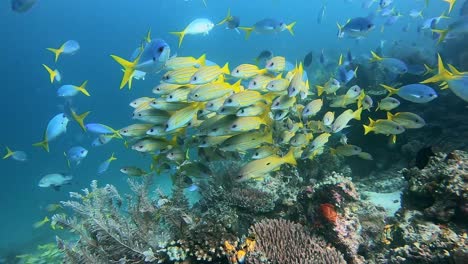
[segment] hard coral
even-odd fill
[[[322,239],[318,237],[310,235],[303,226],[284,219],[270,219],[257,223],[250,228],[250,232],[256,236],[256,246],[255,248],[256,254],[252,254],[247,258],[246,263],[257,264],[265,263],[298,264],[321,263],[328,264],[335,264],[346,263],[341,254],[336,249],[331,246],[327,246],[326,242]]]
[[[230,193],[229,198],[229,202],[234,206],[242,209],[248,211],[255,213],[260,212],[268,212],[273,210],[275,206],[275,199],[274,195],[257,189],[249,188],[233,188]]]

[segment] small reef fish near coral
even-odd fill
[[[54,243],[41,245],[33,252],[14,251],[20,263],[162,263],[166,264],[221,263],[231,264],[386,263],[466,263],[468,256],[468,118],[468,0],[392,0],[257,1],[175,1],[129,3],[108,7],[113,10],[134,12],[155,11],[151,16],[141,14],[135,24],[130,19],[121,30],[102,17],[92,17],[94,25],[104,26],[118,35],[101,42],[79,27],[72,29],[58,26],[51,35],[41,35],[28,52],[41,59],[17,67],[37,67],[30,77],[42,87],[34,115],[41,127],[29,127],[33,134],[23,135],[25,120],[5,124],[6,128],[17,131],[6,144],[2,163],[11,166],[30,166],[42,173],[27,181],[40,192],[41,215],[30,220],[35,232],[44,232]],[[33,20],[36,13],[44,16],[57,9],[44,1],[11,0],[11,8],[16,19]],[[73,3],[77,10],[63,10],[66,15],[88,8],[90,3]],[[57,88],[55,94],[62,102],[53,111],[55,102],[44,94],[54,94],[49,87]],[[0,249],[0,263],[17,263],[10,260]],[[18,100],[13,100],[15,109],[29,108]],[[155,26],[150,17],[161,15],[164,19]]]

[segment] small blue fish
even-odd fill
[[[79,165],[84,158],[86,158],[87,154],[88,154],[88,150],[80,146],[76,146],[71,148],[70,148],[67,153],[66,156],[68,159],[68,160],[76,163],[76,165]]]
[[[48,50],[55,54],[55,61],[56,63],[58,59],[61,54],[73,55],[74,54],[80,49],[80,46],[78,42],[74,40],[68,40],[57,49],[53,48],[47,48],[47,50]]]
[[[23,13],[29,10],[33,7],[36,2],[36,0],[11,0],[11,9],[16,12],[21,13]]]
[[[64,85],[60,87],[57,91],[57,95],[60,97],[72,97],[76,95],[80,92],[86,95],[86,96],[90,96],[89,92],[86,89],[87,81],[85,81],[81,86],[71,85]]]
[[[93,147],[96,147],[104,145],[110,142],[114,137],[114,135],[111,135],[101,134],[94,140],[93,141],[91,144]]]
[[[114,153],[112,153],[111,157],[99,165],[98,170],[98,174],[102,174],[107,171],[111,162],[117,159],[114,155]]]
[[[396,94],[405,100],[410,101],[416,103],[427,103],[437,98],[438,96],[434,89],[426,85],[420,84],[408,84],[410,85],[405,85],[397,89],[397,88],[392,87],[385,85],[380,85],[383,87],[389,92],[389,96]]]
[[[338,36],[340,38],[347,36],[351,38],[361,39],[365,37],[371,30],[375,28],[375,26],[370,18],[361,17],[357,17],[350,20],[343,26],[337,23],[338,29],[339,29]]]
[[[102,134],[112,134],[120,138],[122,138],[122,137],[118,131],[106,125],[97,123],[88,123],[90,124],[86,124],[85,126],[87,130],[93,133]]]
[[[131,89],[131,85],[132,77],[135,71],[136,70],[147,73],[155,73],[159,71],[164,67],[165,63],[170,57],[170,47],[164,40],[160,39],[154,39],[145,43],[139,50],[138,54],[132,61],[128,61],[122,58],[115,55],[111,55],[112,58],[122,66],[124,70],[124,74],[120,86],[120,90],[128,83]]]
[[[280,20],[268,18],[259,21],[255,23],[252,27],[239,27],[239,29],[244,30],[246,33],[246,38],[250,38],[249,37],[252,32],[256,32],[260,34],[265,34],[278,33],[287,30],[289,31],[291,35],[295,35],[294,34],[293,28],[296,23],[297,22],[293,22],[289,25]]]
[[[62,134],[66,133],[68,122],[69,124],[69,120],[67,117],[64,113],[60,113],[53,117],[49,122],[47,126],[46,130],[44,134],[44,140],[40,142],[33,144],[33,146],[38,146],[43,147],[48,153],[49,151],[49,147],[48,143],[53,140],[55,139]]]
[[[11,158],[17,161],[23,162],[27,161],[27,154],[23,151],[13,151],[8,147],[6,147],[7,152],[3,158],[4,159]]]
[[[380,3],[379,4],[381,8],[385,8],[389,6],[393,3],[393,0],[380,0]]]

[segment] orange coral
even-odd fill
[[[320,210],[322,214],[325,219],[332,223],[336,223],[337,217],[337,213],[334,205],[327,203],[325,203],[320,205]]]

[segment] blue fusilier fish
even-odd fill
[[[67,127],[69,120],[65,114],[64,113],[60,113],[55,116],[50,120],[44,133],[44,137],[43,141],[33,144],[33,146],[38,146],[43,147],[48,153],[49,151],[49,142],[55,139],[62,134],[66,132]]]
[[[393,0],[380,0],[380,3],[379,4],[381,8],[385,8],[389,6],[393,3]]]
[[[147,73],[157,73],[164,67],[165,63],[169,58],[170,54],[170,47],[164,40],[160,39],[154,39],[149,41],[147,41],[143,44],[137,57],[132,61],[128,61],[122,58],[115,55],[110,56],[123,67],[124,73],[120,86],[120,90],[128,83],[130,90],[132,78],[136,70]]]
[[[114,153],[112,153],[111,157],[105,161],[100,164],[98,168],[98,174],[102,174],[107,171],[109,167],[111,162],[115,160],[117,160],[117,159],[114,155]]]
[[[77,146],[70,148],[66,154],[67,159],[72,162],[75,162],[76,165],[79,165],[84,158],[86,158],[87,154],[88,154],[88,150],[80,146]]]
[[[410,101],[416,103],[427,103],[433,100],[438,97],[438,96],[434,89],[426,85],[420,84],[413,84],[405,85],[399,88],[396,88],[389,86],[381,84],[381,86],[385,88],[389,93],[388,97],[389,96],[396,94],[405,100]]]
[[[355,70],[348,70],[346,69],[346,65],[342,65],[338,67],[338,79],[342,84],[346,84],[356,77],[358,68],[356,66]]]
[[[36,0],[12,0],[11,3],[11,9],[16,12],[21,13],[23,13],[29,10],[33,7],[36,2]]]
[[[80,92],[87,96],[90,96],[89,92],[86,90],[86,86],[88,81],[85,81],[81,86],[71,85],[64,85],[60,87],[57,91],[57,95],[60,97],[72,97],[76,95]]]
[[[348,20],[348,21],[345,25],[341,26],[341,25],[337,23],[338,28],[339,30],[338,34],[338,38],[342,38],[346,36],[350,37],[351,38],[361,39],[367,36],[368,33],[375,28],[375,26],[370,17],[364,18],[366,17],[359,17]]]
[[[319,11],[317,19],[317,23],[320,24],[322,23],[323,19],[325,16],[327,6],[326,1],[322,6],[320,10]]]
[[[289,24],[289,25],[280,20],[268,18],[256,22],[252,27],[239,27],[239,29],[244,30],[246,33],[246,39],[248,39],[251,33],[254,32],[261,34],[265,34],[278,33],[287,30],[289,31],[291,35],[295,35],[294,34],[293,28],[296,23],[297,22],[293,22]]]
[[[47,49],[55,54],[55,61],[56,63],[58,59],[61,54],[73,55],[74,54],[80,49],[80,46],[78,42],[74,40],[68,40],[57,49],[53,48],[47,48]]]
[[[49,174],[42,177],[38,184],[38,186],[44,188],[48,188],[50,187],[57,191],[59,191],[61,186],[68,184],[70,184],[73,177],[72,175],[67,175],[63,173],[55,173],[53,174]]]
[[[395,58],[383,57],[378,56],[375,52],[371,51],[372,57],[371,62],[377,62],[387,70],[393,73],[400,74],[404,74],[408,72],[408,68],[405,62]]]
[[[85,125],[85,128],[90,132],[98,134],[112,134],[116,136],[117,137],[122,138],[122,137],[118,131],[106,125],[97,123],[90,123]]]
[[[6,147],[7,152],[4,156],[3,159],[11,158],[17,161],[19,161],[23,162],[27,161],[27,154],[23,151],[13,151],[8,147]]]
[[[232,16],[230,12],[230,9],[228,9],[228,11],[227,15],[222,21],[217,24],[218,26],[224,24],[225,22],[226,26],[226,29],[231,29],[236,30],[236,32],[240,34],[238,28],[240,24],[240,18],[236,16]]]

